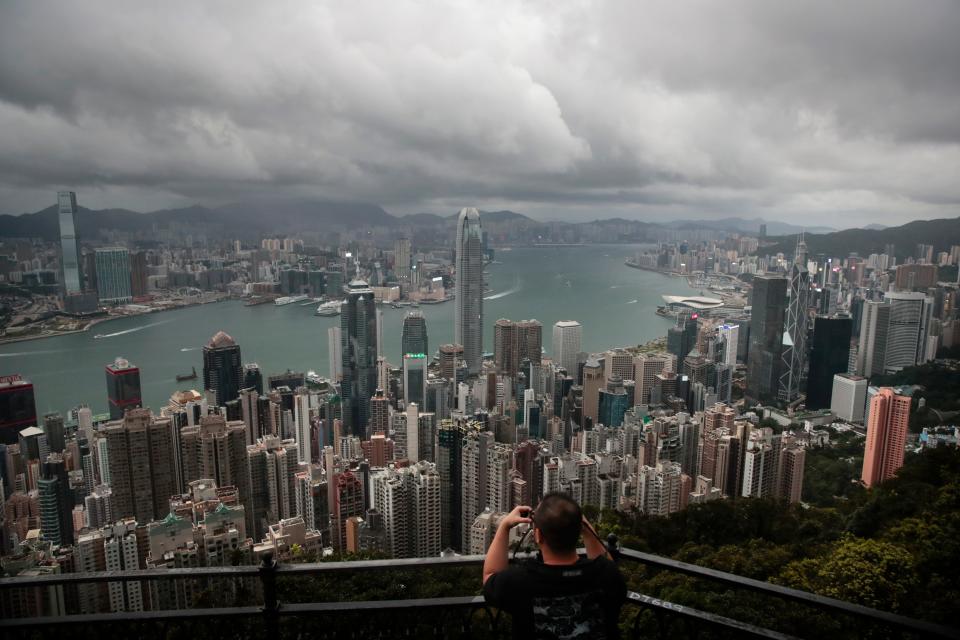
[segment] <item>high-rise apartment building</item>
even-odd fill
[[[243,368],[240,347],[231,336],[222,331],[218,331],[203,348],[203,378],[204,390],[210,390],[214,392],[217,405],[222,406],[229,402],[238,398],[243,378]]]
[[[180,492],[176,478],[176,450],[173,431],[170,418],[154,416],[149,409],[128,409],[122,419],[106,423],[98,432],[101,439],[105,442],[109,480],[112,490],[112,500],[114,515],[119,518],[132,516],[139,522],[143,523],[164,517],[168,512],[170,496]]]
[[[332,480],[328,480],[328,489],[330,493],[331,545],[335,550],[346,551],[347,540],[346,529],[348,520],[353,517],[361,517],[364,513],[365,492],[363,482],[357,474],[351,471],[346,471],[332,474]]]
[[[486,509],[496,512],[510,511],[511,488],[509,474],[511,468],[512,448],[495,442],[493,432],[471,432],[464,437],[462,452],[462,477],[461,496],[462,518],[462,543],[465,548],[470,546],[471,528],[476,517]]]
[[[494,362],[503,374],[515,377],[520,370],[521,363],[526,360],[535,365],[540,365],[542,358],[542,324],[536,320],[524,320],[516,322],[506,319],[499,319],[494,326]]]
[[[95,261],[97,277],[97,291],[100,302],[114,304],[130,302],[132,298],[130,261],[128,249],[120,247],[100,248],[95,250]]]
[[[83,281],[80,262],[81,260],[79,236],[77,230],[77,216],[78,210],[75,192],[61,191],[58,195],[58,214],[60,234],[61,256],[61,280],[65,294],[69,295],[83,293]]]
[[[669,371],[675,369],[674,358],[671,354],[640,354],[634,358],[634,378],[636,382],[636,393],[635,404],[650,404],[650,393],[656,381],[656,376],[664,371]]]
[[[118,358],[112,363],[105,366],[108,402],[111,420],[117,420],[122,418],[125,410],[142,406],[140,376],[139,369],[124,358]]]
[[[579,322],[571,320],[562,320],[554,324],[552,339],[552,355],[554,364],[565,369],[568,375],[576,379],[577,369],[577,356],[581,352],[582,334],[582,327]]]
[[[680,510],[681,506],[681,465],[671,462],[658,462],[655,467],[641,465],[638,471],[636,505],[641,512],[647,515],[665,516]]]
[[[356,279],[349,283],[347,299],[341,308],[341,336],[342,370],[341,395],[343,403],[343,422],[347,432],[363,439],[368,437],[367,426],[369,419],[369,402],[377,387],[377,334],[376,309],[373,291],[364,280]]]
[[[432,463],[420,462],[412,466],[398,469],[390,466],[371,475],[372,506],[382,515],[387,537],[387,552],[394,558],[425,557],[437,557],[441,549],[441,504],[440,477]]]
[[[403,321],[401,341],[401,358],[407,354],[423,354],[429,357],[430,355],[427,331],[426,321],[422,312],[418,311],[412,311],[407,313]]]
[[[329,376],[331,381],[336,382],[340,380],[343,372],[342,355],[342,333],[340,327],[330,327],[328,330],[328,344]]]
[[[752,400],[762,402],[773,402],[777,400],[783,364],[784,321],[786,310],[786,294],[789,280],[781,277],[765,276],[756,276],[753,281],[751,324],[746,396]]]
[[[848,317],[835,317],[831,318],[820,316],[815,319],[812,345],[809,361],[809,374],[807,378],[806,405],[808,409],[822,409],[830,406],[834,379],[834,375],[847,372],[848,367],[850,342],[852,333],[852,320]]]
[[[462,483],[462,458],[463,440],[467,430],[465,426],[448,419],[440,420],[437,435],[436,468],[440,477],[441,525],[441,543],[443,548],[462,549],[462,505],[461,501]]]
[[[292,439],[282,440],[274,435],[260,439],[257,444],[247,447],[247,456],[248,478],[251,498],[245,506],[247,511],[247,529],[255,536],[262,536],[266,531],[268,525],[275,523],[282,519],[293,517],[296,513],[296,491],[295,484],[298,467],[298,454],[296,441]]]
[[[454,342],[463,345],[465,359],[469,374],[474,375],[480,372],[483,354],[483,240],[479,212],[474,208],[465,208],[460,210],[457,226],[455,253],[455,265],[456,273],[455,294],[456,300]]]
[[[867,487],[871,487],[893,477],[903,464],[905,445],[908,431],[911,397],[898,395],[890,387],[883,387],[870,399],[870,410],[867,428],[867,438],[861,480]]]
[[[228,421],[221,415],[202,416],[198,424],[180,428],[180,455],[185,484],[197,479],[213,479],[218,487],[236,486],[242,503],[249,506],[250,494],[246,433],[246,427],[242,421]],[[178,491],[184,487],[178,487]]]

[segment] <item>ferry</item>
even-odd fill
[[[339,315],[341,306],[344,301],[331,301],[320,304],[315,311],[315,315],[329,317]]]
[[[293,296],[281,297],[277,298],[273,303],[277,306],[283,306],[307,300],[310,296],[303,294],[305,295],[297,295]]]

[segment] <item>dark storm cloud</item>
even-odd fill
[[[0,210],[31,210],[49,204],[54,188],[75,188],[86,205],[144,208],[193,202],[215,203],[272,192],[380,202],[395,212],[453,209],[468,201],[485,207],[506,206],[552,218],[759,215],[774,218],[805,217],[815,223],[885,222],[960,214],[960,6],[950,0],[915,2],[487,2],[470,5],[426,1],[321,3],[286,0],[266,3],[168,2],[149,8],[122,2],[7,2],[0,6]]]

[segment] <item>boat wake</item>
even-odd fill
[[[181,352],[185,352],[194,351],[200,349],[197,347],[184,347],[180,349]]]
[[[484,297],[484,300],[493,300],[501,298],[518,292],[522,289],[522,285],[518,278],[513,287],[504,291]]]
[[[627,304],[634,304],[638,303],[638,299],[634,299],[627,302]]]
[[[56,349],[54,350],[42,350],[19,352],[0,353],[0,358],[8,357],[29,356],[45,354],[50,354],[61,353],[65,351],[71,351],[68,349]]]
[[[140,331],[149,328],[170,322],[173,320],[164,320],[121,331],[105,334],[98,334],[93,337],[96,339],[109,338],[128,334]]]

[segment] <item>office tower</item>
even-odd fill
[[[329,375],[331,382],[338,382],[341,378],[343,369],[342,360],[342,340],[340,327],[330,327],[328,330],[328,347]]]
[[[254,535],[258,537],[265,533],[268,525],[293,516],[296,512],[296,502],[295,477],[298,470],[298,455],[296,442],[292,439],[284,440],[274,436],[267,436],[246,449],[248,478],[251,496],[245,505],[247,512],[247,528]]]
[[[609,379],[617,377],[623,380],[633,380],[634,372],[633,355],[624,349],[619,348],[605,352],[604,356],[605,378]]]
[[[754,401],[769,403],[777,399],[783,363],[782,356],[788,279],[771,276],[759,276],[754,278],[753,283],[750,341],[747,376],[747,397]]]
[[[250,494],[249,480],[247,470],[247,454],[246,427],[241,421],[228,421],[221,415],[202,416],[198,424],[181,428],[180,433],[180,454],[185,484],[198,479],[212,479],[220,487],[232,486],[237,488],[242,503],[249,504]]]
[[[677,315],[677,322],[675,326],[668,329],[667,338],[667,351],[676,358],[677,363],[681,363],[691,350],[693,350],[696,344],[699,328],[698,313],[682,313]]]
[[[465,431],[463,426],[449,419],[440,420],[437,436],[436,468],[440,477],[441,527],[441,543],[443,548],[462,549],[462,507],[461,502],[462,480],[462,447]]]
[[[223,331],[218,331],[203,348],[203,382],[205,391],[213,391],[215,401],[218,406],[223,406],[227,403],[238,398],[243,376],[243,370],[240,347],[233,338]]]
[[[511,488],[509,474],[511,465],[512,447],[495,443],[493,434],[487,431],[470,433],[465,436],[462,451],[462,477],[461,496],[462,518],[462,544],[465,548],[470,546],[471,528],[475,518],[488,508],[494,513],[510,510]]]
[[[828,318],[820,316],[815,319],[813,340],[809,362],[810,368],[807,383],[806,408],[811,409],[822,409],[830,406],[834,379],[834,375],[847,372],[849,357],[849,348],[852,330],[852,319],[845,317]]]
[[[882,387],[870,401],[870,410],[867,428],[867,436],[861,480],[867,487],[871,487],[893,477],[903,464],[911,401],[911,397],[897,395],[892,388]]]
[[[368,424],[372,436],[378,433],[389,435],[390,417],[390,404],[389,399],[384,393],[383,389],[377,388],[374,394],[370,401],[370,418]]]
[[[480,372],[483,354],[483,265],[482,232],[479,214],[476,208],[465,208],[460,210],[457,226],[455,253],[455,265],[456,273],[455,294],[456,300],[454,342],[463,345],[465,358],[469,374],[474,376]]]
[[[368,438],[367,425],[369,418],[369,401],[377,388],[377,355],[376,310],[373,292],[364,280],[356,279],[350,282],[346,301],[341,308],[341,337],[342,371],[341,396],[343,401],[343,423],[347,432],[363,439]]]
[[[603,367],[597,359],[591,357],[586,363],[583,368],[583,411],[584,421],[588,418],[596,425],[599,413],[599,393],[604,385]],[[585,428],[585,424],[579,425]]]
[[[262,395],[264,390],[263,385],[263,376],[260,367],[256,362],[243,365],[243,375],[241,389],[254,389],[258,395]]]
[[[410,311],[405,317],[403,321],[402,332],[402,348],[401,357],[407,354],[425,354],[429,356],[428,340],[426,322],[425,318],[421,312],[417,311]]]
[[[934,302],[934,298],[919,292],[891,292],[886,294],[882,303],[866,301],[863,307],[857,365],[857,373],[869,377],[880,374],[894,372],[926,361],[929,355],[929,340]]]
[[[294,396],[294,413],[295,437],[298,447],[298,458],[301,463],[311,463],[314,456],[313,452],[318,451],[311,439],[312,425],[312,418],[316,414],[319,401],[319,395],[310,392],[306,387],[297,387]]]
[[[439,351],[439,357],[440,373],[441,377],[451,381],[455,381],[458,361],[463,358],[463,346],[458,344],[445,344],[440,346]]]
[[[61,268],[63,288],[66,295],[83,293],[83,281],[80,264],[80,243],[77,228],[77,216],[78,210],[75,192],[61,191],[58,195],[58,211],[61,251]]]
[[[512,377],[516,376],[519,371],[524,360],[539,366],[542,360],[542,324],[535,320],[524,320],[516,322],[506,319],[499,319],[494,325],[494,361],[500,371]]]
[[[809,274],[806,267],[807,250],[803,240],[799,239],[793,264],[789,273],[788,297],[784,322],[781,357],[782,365],[779,383],[778,398],[781,402],[788,404],[797,399],[805,388],[808,355],[807,342],[808,324],[807,313],[809,293]]]
[[[850,422],[863,423],[868,383],[868,379],[857,375],[838,374],[833,377],[833,385],[830,409],[837,417]]]
[[[582,327],[579,322],[571,320],[562,320],[554,324],[552,342],[552,354],[554,363],[566,370],[568,375],[576,378],[577,366],[577,355],[581,351],[582,333]]]
[[[641,466],[638,471],[636,505],[641,512],[647,515],[665,516],[680,510],[681,506],[681,478],[682,472],[679,464],[670,462],[658,462],[655,467],[645,465]]]
[[[797,503],[801,500],[805,466],[805,449],[795,443],[785,444],[780,453],[780,467],[778,471],[778,477],[779,485],[777,493],[778,497],[791,503]]]
[[[371,489],[374,508],[382,515],[387,537],[387,553],[394,558],[427,557],[438,557],[441,549],[440,477],[432,463],[421,462],[413,466],[397,469],[390,466],[371,475]]]
[[[136,408],[142,406],[141,394],[140,373],[138,368],[125,359],[118,357],[113,363],[106,365],[106,382],[110,416],[110,420],[117,420],[122,418],[125,410],[129,408]]]
[[[147,295],[148,291],[148,269],[146,252],[142,251],[138,251],[130,254],[131,276],[131,293],[134,298],[139,298]]]
[[[650,403],[650,393],[656,381],[656,376],[664,371],[670,371],[675,367],[673,355],[663,354],[642,354],[634,357],[634,374],[637,387],[636,391],[635,404],[645,405]]]
[[[622,379],[617,375],[608,379],[606,388],[599,391],[598,422],[608,427],[619,427],[623,422],[624,415],[629,407],[627,395]]]
[[[127,410],[122,419],[106,423],[98,432],[106,447],[109,478],[101,478],[112,486],[114,515],[119,518],[132,516],[142,523],[161,518],[167,514],[169,497],[179,492],[175,471],[176,466],[171,422],[169,418],[153,416],[149,409],[138,408]]]
[[[117,247],[111,248],[99,248],[95,250],[95,259],[97,278],[97,291],[100,302],[113,304],[130,302],[132,298],[131,285],[131,274],[129,254],[127,248]]]
[[[722,363],[735,367],[737,363],[737,359],[740,336],[740,327],[736,324],[724,324],[719,327],[718,332],[723,339],[724,349]]]
[[[422,353],[408,353],[403,356],[403,370],[404,400],[405,404],[415,403],[419,406],[424,406],[427,374],[427,361],[426,356]]]
[[[411,242],[409,238],[401,237],[396,240],[394,244],[394,270],[398,281],[402,287],[411,285]]]
[[[46,438],[49,451],[55,453],[62,453],[66,447],[66,442],[65,425],[63,416],[55,412],[44,415],[43,420],[43,433]]]
[[[60,454],[54,453],[47,456],[41,463],[41,477],[36,482],[39,495],[40,521],[44,539],[55,545],[70,545],[73,541],[72,511],[74,504],[74,493],[70,488],[66,463]]]
[[[898,265],[896,268],[895,289],[902,292],[913,291],[925,291],[930,288],[935,286],[938,278],[938,265],[926,263],[928,264],[916,264]]]

